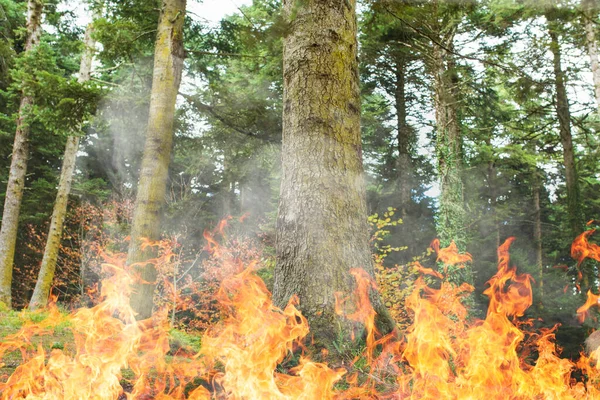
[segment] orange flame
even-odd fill
[[[448,247],[440,249],[440,244],[439,239],[434,239],[430,246],[431,248],[435,250],[438,255],[436,260],[444,264],[454,266],[452,265],[457,265],[472,261],[472,256],[468,253],[459,254],[457,246],[453,240]]]
[[[370,292],[376,289],[372,277],[362,270],[351,270],[356,282],[356,293],[345,299],[338,297],[338,309],[350,309],[347,318],[365,326],[367,331],[366,368],[354,363],[342,389],[335,386],[348,371],[311,360],[302,344],[309,334],[308,322],[297,309],[298,299],[294,297],[283,310],[273,306],[267,286],[254,272],[258,262],[243,263],[224,248],[210,233],[210,247],[232,273],[223,277],[216,298],[223,310],[223,319],[203,334],[201,351],[193,356],[184,355],[167,358],[169,339],[166,311],[160,311],[151,319],[137,322],[128,304],[132,277],[123,266],[125,257],[108,255],[104,269],[113,275],[101,284],[102,302],[90,309],[81,309],[70,316],[63,316],[53,304],[45,321],[25,325],[21,331],[4,339],[0,345],[0,358],[11,351],[21,351],[23,362],[5,382],[0,383],[0,399],[118,399],[222,399],[415,399],[573,399],[600,398],[598,389],[600,349],[574,363],[558,356],[552,329],[526,335],[520,328],[528,322],[519,320],[532,303],[531,276],[517,273],[510,262],[509,249],[515,238],[509,238],[498,250],[498,269],[484,293],[490,301],[485,320],[471,319],[463,300],[474,288],[466,284],[457,286],[445,280],[443,273],[417,265],[422,274],[440,278],[436,288],[429,287],[423,277],[418,278],[405,304],[415,317],[403,341],[390,337],[380,338],[374,324],[375,312],[369,300]],[[56,349],[47,354],[40,345],[33,350],[34,337],[51,331],[52,326],[69,322],[76,342],[72,351]],[[469,254],[458,254],[454,245],[440,251],[439,242],[434,242],[439,261],[447,266],[472,261]],[[588,302],[577,311],[582,315],[598,303],[600,296],[588,292]],[[574,382],[571,375],[576,367],[588,377],[586,382]],[[133,372],[125,394],[121,383],[126,367]],[[301,353],[294,368],[284,368],[286,360]],[[190,391],[188,385],[198,377],[204,383]],[[535,362],[523,356],[536,353]],[[534,352],[523,352],[529,346]]]
[[[592,229],[593,230],[588,230],[579,235],[573,242],[571,248],[571,257],[578,261],[578,267],[582,263],[585,258],[590,258],[600,262],[600,246],[593,243],[589,243],[589,237],[593,235],[596,230]]]
[[[355,268],[350,270],[350,274],[355,278],[357,285],[351,303],[346,299],[342,299],[342,293],[336,293],[336,299],[335,310],[338,315],[342,315],[349,320],[357,322],[364,326],[366,331],[367,359],[369,364],[371,364],[373,351],[376,345],[375,338],[378,332],[375,326],[375,319],[376,313],[370,301],[370,294],[371,290],[378,290],[373,278],[364,270]],[[350,308],[355,309],[350,314],[344,311],[348,303],[350,303]]]
[[[594,294],[590,291],[587,291],[587,297],[586,302],[580,307],[577,310],[578,319],[582,322],[588,317],[590,308],[599,306],[600,296]]]
[[[499,261],[497,274],[488,281],[490,287],[482,292],[490,298],[490,302],[488,310],[488,314],[493,313],[519,317],[524,315],[525,310],[531,306],[533,300],[531,282],[531,276],[527,274],[517,275],[515,267],[509,267],[509,248],[515,238],[510,236],[498,249],[498,259]],[[513,282],[507,287],[508,281]]]

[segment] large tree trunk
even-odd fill
[[[66,143],[57,195],[53,210],[48,236],[40,270],[34,291],[29,306],[31,310],[44,307],[47,303],[55,273],[63,227],[72,180],[80,140],[79,136],[69,136]],[[84,51],[81,59],[78,82],[82,83],[88,81],[90,77],[95,48],[95,41],[92,37],[93,29],[93,22],[87,25],[84,40]],[[97,10],[94,19],[99,17]]]
[[[141,263],[137,268],[142,281],[135,285],[131,300],[131,305],[140,320],[151,316],[153,305],[153,297],[157,274],[155,266],[142,262],[153,256],[147,251],[143,251],[140,245],[142,239],[156,240],[160,239],[162,209],[165,203],[166,186],[172,146],[175,104],[181,78],[184,57],[183,38],[183,29],[186,6],[186,0],[163,0],[158,26],[154,60],[153,79],[146,141],[143,156],[133,219],[128,257],[128,264]]]
[[[574,237],[581,233],[583,227],[582,218],[580,211],[580,196],[577,171],[572,140],[571,125],[571,119],[565,81],[565,76],[561,66],[561,54],[560,45],[558,39],[558,22],[552,18],[551,11],[546,17],[548,21],[548,32],[551,39],[550,48],[553,55],[553,64],[555,79],[555,84],[556,96],[555,103],[560,129],[560,137],[563,150],[563,159],[565,171],[565,176],[567,192],[568,212],[569,223]]]
[[[370,275],[374,274],[369,244],[366,201],[361,149],[359,84],[358,78],[355,0],[309,0],[299,3],[292,0],[284,0],[284,11],[291,20],[290,30],[284,40],[284,94],[281,195],[278,213],[276,250],[277,254],[273,299],[277,305],[284,306],[293,295],[299,295],[301,310],[310,323],[311,331],[318,345],[329,345],[338,334],[347,337],[349,325],[344,318],[336,315],[334,293],[339,292],[346,296],[353,292],[354,282],[349,272],[353,268],[364,268]],[[372,301],[382,323],[390,329],[393,324],[377,293],[372,292]]]
[[[413,169],[410,151],[410,145],[412,137],[412,132],[410,127],[407,122],[406,95],[406,60],[402,56],[398,56],[396,62],[395,76],[396,80],[395,101],[397,120],[398,160],[397,161],[397,177],[399,197],[399,209],[401,218],[406,218],[408,214],[408,210],[411,201],[412,183],[412,175]]]
[[[586,33],[586,43],[593,77],[595,97],[599,115],[600,113],[600,68],[598,48],[596,34],[595,18],[597,14],[597,7],[595,5],[593,0],[582,0],[583,12],[583,21]]]
[[[11,290],[13,266],[21,202],[24,188],[29,151],[28,140],[30,128],[28,119],[34,102],[33,98],[23,93],[21,98],[8,181],[0,231],[0,302],[11,308]],[[39,44],[41,33],[41,24],[43,5],[43,0],[29,0],[28,4],[27,37],[25,51],[30,51]]]

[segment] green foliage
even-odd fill
[[[396,219],[395,215],[397,210],[389,206],[382,216],[375,214],[368,217],[368,221],[372,231],[371,240],[375,265],[376,277],[378,287],[385,305],[396,322],[399,330],[403,331],[411,324],[411,318],[408,314],[404,304],[406,297],[412,292],[418,272],[414,263],[423,257],[414,257],[412,261],[404,265],[395,264],[391,266],[385,266],[386,259],[395,253],[407,251],[407,247],[395,246],[386,243],[390,238],[390,229],[402,223],[402,219]]]
[[[23,94],[34,98],[35,107],[30,118],[30,123],[39,122],[47,130],[56,134],[80,134],[82,124],[94,114],[98,103],[103,93],[100,88],[93,84],[79,84],[76,79],[66,76],[67,72],[58,68],[55,52],[47,42],[42,42],[31,51],[24,53],[15,59],[15,67],[12,71],[12,83],[9,89],[9,98],[16,102]]]
[[[175,355],[179,352],[184,352],[190,354],[194,354],[200,352],[201,343],[201,339],[196,333],[192,334],[187,333],[183,331],[175,329],[171,329],[169,332],[169,339],[170,353]]]

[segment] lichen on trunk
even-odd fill
[[[335,312],[335,292],[342,292],[345,297],[355,289],[353,279],[349,272],[353,268],[363,268],[373,276],[373,268],[369,245],[366,202],[361,149],[360,124],[360,106],[358,77],[355,0],[308,0],[301,2],[286,0],[283,7],[291,25],[284,41],[284,96],[282,162],[282,177],[277,225],[277,258],[273,296],[276,305],[284,306],[293,295],[299,296],[301,310],[308,320],[317,344],[328,346],[338,337],[349,338],[350,324]],[[372,301],[383,325],[390,329],[393,324],[377,293],[372,292]]]
[[[44,307],[47,303],[55,274],[63,228],[63,225],[67,210],[68,198],[70,191],[80,141],[79,136],[72,135],[67,138],[56,199],[54,204],[48,236],[40,269],[33,294],[29,304],[30,310]],[[95,41],[93,37],[94,26],[92,21],[87,27],[84,38],[84,49],[80,65],[78,82],[86,82],[90,79],[93,59],[95,51]],[[97,6],[94,12],[94,20],[100,17],[101,6]]]
[[[136,198],[127,264],[135,264],[142,280],[135,285],[131,300],[131,305],[140,320],[151,316],[153,304],[153,297],[157,274],[155,266],[144,262],[153,256],[152,250],[141,250],[141,239],[156,240],[160,239],[162,210],[165,203],[166,186],[172,147],[175,104],[181,78],[184,57],[183,38],[183,29],[186,6],[186,0],[163,0],[158,26],[155,48],[152,87],[147,131]]]
[[[7,307],[11,307],[11,291],[13,267],[20,209],[26,177],[27,163],[29,155],[29,138],[30,128],[28,120],[34,105],[34,100],[32,96],[22,93],[17,122],[17,126],[13,145],[11,162],[0,231],[0,303],[4,303]],[[41,24],[43,5],[43,0],[28,0],[27,38],[25,51],[32,51],[39,43],[41,35]]]

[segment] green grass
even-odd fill
[[[75,348],[73,334],[69,328],[70,324],[68,320],[64,319],[61,323],[56,326],[50,328],[48,334],[32,337],[30,342],[25,349],[29,351],[35,351],[40,344],[48,355],[54,349],[61,349],[67,354],[73,353]],[[48,317],[49,313],[42,311],[31,312],[27,310],[19,312],[8,310],[4,307],[0,309],[0,341],[7,337],[16,333],[27,324],[43,322]],[[2,361],[3,365],[0,369],[0,378],[4,379],[11,374],[23,361],[21,351],[17,350],[8,352],[3,356]]]
[[[70,328],[71,324],[67,317],[67,312],[61,310],[61,314],[65,317],[62,322],[55,326],[50,327],[45,334],[33,336],[25,349],[29,352],[34,352],[40,345],[48,356],[54,349],[63,351],[67,356],[74,356],[76,351],[73,333]],[[32,311],[26,310],[18,312],[0,306],[0,342],[11,335],[16,333],[27,324],[40,323],[46,320],[50,314],[46,311]],[[181,356],[196,354],[200,349],[201,341],[199,336],[193,335],[173,328],[169,333],[169,340],[170,350],[166,358],[168,362],[174,358],[184,360]],[[1,360],[3,365],[0,369],[0,381],[5,381],[23,361],[21,351],[17,350],[5,353]],[[122,382],[125,386],[128,381],[134,378],[133,370],[127,368],[122,370]]]

